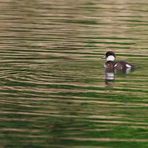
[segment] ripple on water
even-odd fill
[[[147,86],[148,86],[147,77],[147,0],[129,2],[120,0],[115,2],[111,0],[106,1],[95,1],[81,0],[73,2],[68,0],[62,1],[53,0],[49,1],[31,1],[26,3],[25,1],[18,1],[12,2],[7,0],[0,2],[0,60],[0,111],[0,137],[2,147],[54,147],[64,148],[69,146],[78,148],[87,147],[147,147],[147,93],[148,95]],[[108,87],[104,84],[104,69],[103,65],[104,61],[102,58],[108,49],[113,50],[117,53],[117,58],[123,60],[128,60],[136,65],[136,71],[126,76],[117,76],[112,88]]]

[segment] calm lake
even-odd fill
[[[148,62],[148,0],[134,0],[130,1],[126,0],[79,0],[77,1],[71,0],[0,0],[0,147],[3,148],[148,148]],[[116,75],[115,80],[110,86],[106,85],[104,79],[104,65],[105,59],[101,59],[109,49],[117,53],[117,59],[121,60],[125,60],[136,65],[136,70],[128,75]]]

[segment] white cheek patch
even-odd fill
[[[106,60],[107,61],[114,61],[115,59],[115,57],[111,55],[107,57]]]

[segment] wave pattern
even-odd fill
[[[93,1],[83,0],[75,1],[67,0],[63,1],[55,0],[21,1],[1,0],[0,5],[0,103],[0,139],[2,147],[35,147],[66,148],[73,147],[81,148],[110,147],[148,147],[147,135],[148,131],[147,116],[147,110],[148,104],[147,100],[148,92],[147,88],[148,84],[147,55],[148,38],[147,29],[147,8],[148,4],[146,0],[139,1],[135,0],[131,2],[121,0],[117,1],[108,0],[107,2],[94,0]],[[136,71],[126,76],[117,76],[114,87],[106,87],[104,80],[103,54],[109,49],[116,51],[119,59],[126,59],[134,63],[137,67]]]

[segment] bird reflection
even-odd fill
[[[114,81],[115,79],[115,75],[114,66],[112,62],[108,61],[107,63],[106,61],[105,70],[105,84],[108,86],[113,86]]]

